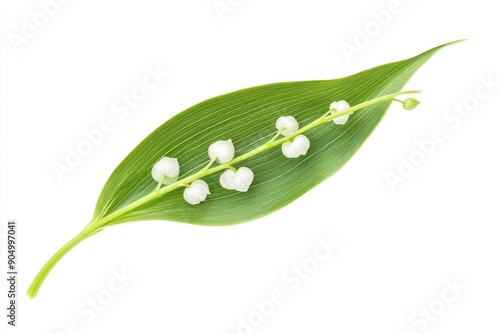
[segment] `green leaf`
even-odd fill
[[[84,239],[108,226],[126,222],[150,220],[165,220],[212,226],[236,224],[258,218],[271,213],[290,203],[343,167],[366,140],[381,120],[391,103],[418,68],[439,50],[450,43],[435,48],[409,59],[376,67],[342,79],[313,81],[278,83],[241,90],[204,101],[180,113],[163,124],[138,145],[118,166],[108,180],[98,199],[93,219],[81,232],[57,251],[42,268],[29,287],[27,294],[34,297],[48,274],[58,261],[70,250]],[[155,163],[165,156],[177,158],[180,164],[181,177],[187,183],[193,182],[208,162],[207,150],[211,143],[232,138],[236,151],[234,167],[249,167],[255,174],[254,180],[248,192],[240,192],[223,189],[218,180],[221,172],[230,165],[217,165],[208,170],[210,175],[203,175],[203,180],[209,184],[211,195],[200,205],[190,205],[183,198],[183,188],[180,184],[167,186],[156,191],[157,184],[151,176],[151,169]],[[311,145],[306,155],[296,159],[286,159],[278,145],[294,137],[282,137],[271,145],[266,144],[276,134],[275,123],[279,116],[294,116],[301,125],[300,131],[306,131]],[[356,110],[345,126],[334,125],[330,116],[326,118],[331,102],[345,99],[352,107],[343,114]],[[404,107],[412,110],[419,102],[409,99],[402,102]],[[251,154],[256,149],[259,154]]]
[[[345,99],[352,106],[379,96],[400,91],[418,68],[444,45],[430,50],[410,59],[379,66],[342,79],[318,81],[292,82],[272,84],[245,89],[206,100],[180,113],[163,124],[137,146],[114,171],[105,186],[98,200],[94,216],[96,220],[110,214],[150,193],[157,185],[151,176],[151,167],[163,156],[175,157],[180,161],[181,178],[202,168],[208,161],[207,150],[209,145],[217,140],[232,138],[237,156],[254,148],[270,139],[276,131],[274,125],[278,116],[293,115],[302,126],[319,117],[327,111],[331,102]],[[279,148],[266,151],[239,165],[253,169],[255,177],[249,192],[243,193],[223,189],[218,182],[219,172],[203,179],[210,185],[211,194],[203,204],[191,206],[183,198],[181,188],[141,206],[113,220],[110,224],[148,220],[165,220],[204,225],[230,225],[255,219],[273,212],[290,203],[343,167],[370,135],[385,114],[391,102],[385,102],[374,105],[354,113],[345,126],[323,125],[315,128],[307,133],[311,146],[307,155],[298,159],[286,159]]]

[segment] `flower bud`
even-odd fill
[[[332,103],[331,102],[330,109],[335,109],[330,112],[333,116],[335,113],[342,112],[350,108],[350,106],[346,101],[342,100],[340,101],[336,101]],[[344,115],[333,119],[333,122],[338,125],[344,125],[347,121],[349,117],[349,115]]]
[[[209,146],[208,153],[210,159],[214,159],[221,164],[227,163],[233,159],[235,151],[231,139],[225,141],[222,140],[215,142]]]
[[[241,167],[235,172],[230,169],[225,170],[220,177],[220,182],[222,187],[229,190],[236,190],[242,192],[246,192],[249,188],[252,183],[254,178],[254,175],[250,168],[245,167]]]
[[[247,192],[250,186],[253,181],[254,177],[252,170],[246,167],[240,167],[234,175],[233,180],[234,189],[241,192]]]
[[[302,135],[297,135],[292,141],[283,143],[282,146],[282,151],[284,155],[288,158],[297,158],[302,155],[306,154],[310,146],[310,142],[308,138],[306,136]]]
[[[414,98],[408,98],[404,100],[402,104],[404,109],[407,110],[412,110],[417,107],[420,103],[419,101]]]
[[[196,205],[200,203],[205,200],[208,194],[210,194],[208,185],[204,180],[199,179],[194,181],[185,189],[183,194],[184,198],[188,203],[192,205]]]
[[[170,184],[174,182],[178,179],[179,173],[179,164],[176,158],[163,157],[153,166],[152,171],[152,176],[157,182],[161,182],[166,185]]]
[[[282,130],[281,134],[282,133],[285,136],[291,135],[299,129],[299,125],[295,118],[292,116],[282,116],[277,119],[276,123],[276,127],[278,130]]]
[[[233,181],[235,173],[233,170],[229,169],[226,169],[221,175],[219,179],[221,186],[226,189],[230,190],[234,190],[234,185]]]

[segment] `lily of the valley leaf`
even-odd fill
[[[121,162],[108,179],[98,199],[93,217],[84,229],[55,253],[40,270],[27,291],[28,296],[35,297],[48,274],[60,259],[75,246],[85,239],[107,227],[128,222],[150,220],[164,220],[211,226],[221,226],[241,223],[267,215],[290,203],[333,174],[346,164],[374,130],[393,102],[399,103],[399,110],[412,110],[420,103],[414,97],[420,90],[403,90],[404,86],[420,66],[446,45],[442,45],[409,59],[380,66],[341,79],[280,83],[249,88],[206,100],[180,113],[164,123],[146,138]],[[418,113],[408,113],[408,117],[417,117]]]

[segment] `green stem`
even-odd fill
[[[284,130],[285,129],[282,129],[278,130],[278,131],[271,140],[268,141],[271,142],[272,142],[276,140],[281,134]]]
[[[46,277],[58,261],[71,249],[86,238],[104,228],[105,226],[141,206],[181,187],[184,187],[194,181],[214,173],[227,169],[235,170],[233,165],[246,160],[260,153],[280,145],[291,140],[298,135],[303,133],[317,126],[331,121],[335,118],[352,113],[360,109],[382,102],[393,101],[396,96],[406,94],[416,94],[422,92],[419,90],[409,90],[382,96],[369,101],[363,102],[344,111],[330,115],[330,111],[292,134],[281,138],[277,139],[282,131],[279,131],[271,140],[252,150],[234,159],[227,163],[211,167],[214,161],[214,159],[209,162],[207,166],[195,173],[166,186],[162,187],[160,182],[158,187],[150,193],[139,199],[87,225],[84,230],[66,244],[50,258],[37,275],[30,286],[27,292],[28,296],[32,298],[35,297],[41,285]]]
[[[62,257],[78,244],[84,240],[92,234],[88,234],[82,231],[72,239],[61,247],[45,264],[38,273],[27,290],[27,294],[30,298],[34,298],[37,294],[42,284],[47,276]]]
[[[165,180],[166,176],[164,175],[160,181],[155,189],[156,192],[158,192],[161,187],[164,180]]]
[[[209,163],[201,170],[208,170],[216,160],[216,157],[214,157],[214,158],[209,161]]]

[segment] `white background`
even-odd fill
[[[441,333],[500,332],[499,212],[499,87],[457,126],[444,120],[447,110],[470,100],[483,77],[499,82],[498,13],[492,1],[401,1],[398,12],[349,59],[341,51],[342,42],[353,45],[358,29],[376,28],[372,14],[388,8],[390,1],[293,1],[233,0],[222,20],[210,1],[68,1],[38,32],[15,50],[8,36],[22,33],[23,16],[30,20],[42,9],[36,0],[2,1],[1,140],[2,229],[10,218],[19,223],[19,327],[8,329],[8,333],[237,333],[238,318],[247,319],[256,309],[253,302],[268,299],[274,288],[284,292],[287,299],[258,325],[240,333]],[[62,260],[47,279],[37,298],[30,301],[24,294],[32,278],[57,248],[81,230],[91,217],[96,199],[109,174],[135,145],[168,118],[201,100],[241,88],[278,81],[337,78],[378,65],[410,57],[437,45],[461,38],[470,40],[440,52],[416,74],[406,88],[424,90],[419,108],[407,113],[395,104],[365,145],[341,171],[286,208],[257,221],[232,227],[212,228],[167,222],[142,222],[110,228],[79,245]],[[51,166],[55,161],[64,162],[66,150],[84,140],[83,131],[93,129],[105,118],[112,118],[115,127],[72,172],[59,181]],[[384,174],[397,171],[400,156],[406,159],[418,149],[414,141],[427,139],[439,127],[447,136],[413,173],[391,191]],[[122,120],[111,109],[112,102],[142,82],[148,66],[170,72],[167,78]],[[293,264],[300,264],[313,254],[319,238],[339,241],[340,247],[294,290],[282,278]],[[103,298],[114,271],[125,271],[134,278],[91,319],[76,310],[93,297]],[[447,279],[465,287],[451,303],[439,301]],[[5,302],[2,298],[1,326],[5,326]],[[433,306],[428,320],[417,314]],[[2,266],[7,257],[2,245]],[[6,296],[4,284],[0,296]]]

